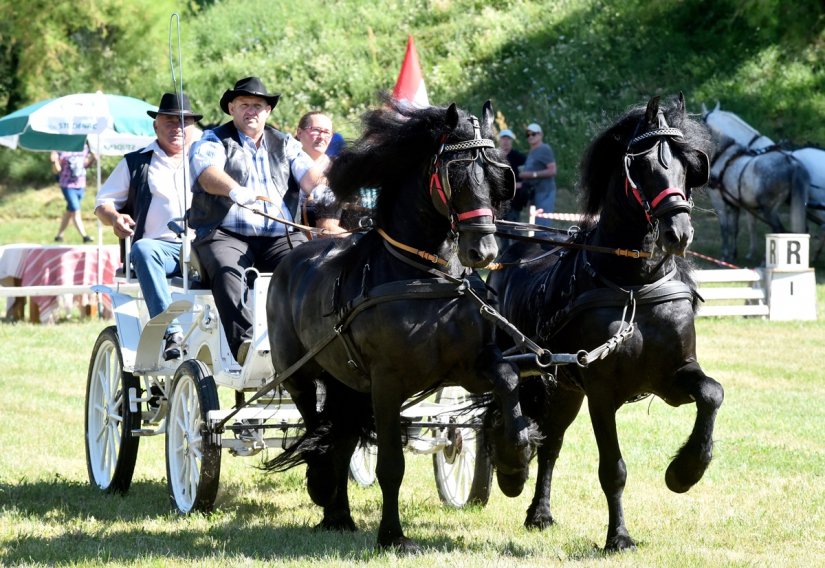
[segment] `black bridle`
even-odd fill
[[[658,151],[658,161],[663,168],[668,169],[672,160],[672,152],[668,142],[668,138],[684,138],[683,131],[668,126],[661,109],[658,114],[659,127],[632,138],[629,142],[624,156],[625,182],[626,196],[632,194],[644,211],[647,220],[650,224],[653,218],[658,218],[674,210],[683,210],[690,213],[692,209],[692,203],[688,198],[684,188],[676,187],[668,187],[661,190],[650,202],[640,190],[630,174],[630,167],[634,159],[654,151]],[[633,153],[633,146],[655,137],[656,141],[649,149]]]
[[[488,155],[487,149],[495,149],[495,144],[493,140],[481,137],[479,121],[476,117],[471,115],[469,119],[474,129],[474,138],[453,144],[446,144],[447,134],[443,134],[439,148],[434,156],[431,171],[429,189],[431,199],[436,209],[450,220],[452,228],[460,233],[464,231],[492,234],[496,231],[494,212],[489,208],[485,207],[463,212],[456,211],[452,203],[453,194],[449,180],[449,166],[455,163],[466,162],[471,164],[476,163],[480,166],[484,160],[489,164],[508,170],[511,177],[510,185],[512,189],[504,199],[511,199],[515,192],[515,176],[509,164],[498,161]],[[472,150],[470,157],[444,160],[443,155],[450,153],[462,152]],[[468,223],[463,221],[485,216],[491,217],[492,223]]]

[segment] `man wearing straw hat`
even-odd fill
[[[296,229],[271,218],[275,217],[291,222],[298,219],[299,191],[316,199],[330,195],[323,172],[330,162],[327,157],[315,161],[303,151],[301,142],[265,124],[281,95],[269,92],[259,77],[246,77],[236,82],[233,88],[226,90],[220,101],[221,109],[233,119],[206,133],[193,148],[191,159],[193,198],[189,221],[196,233],[193,249],[210,282],[213,295],[231,352],[238,363],[243,364],[251,345],[252,329],[252,307],[241,301],[247,286],[245,269],[253,267],[262,272],[272,272],[284,256],[296,245],[306,241],[306,237]],[[290,171],[301,188],[288,191]],[[251,208],[252,204],[265,215],[256,214]]]
[[[145,148],[125,155],[100,189],[96,201],[95,213],[102,223],[111,226],[118,238],[132,237],[130,256],[150,316],[154,317],[166,310],[172,301],[166,277],[180,274],[181,238],[167,226],[170,220],[183,218],[187,204],[184,150],[200,134],[195,124],[203,116],[192,111],[189,99],[183,94],[180,99],[175,93],[164,93],[157,111],[146,111],[154,120],[153,124],[157,139]],[[182,354],[182,327],[174,320],[166,330],[163,347],[165,360],[178,359]],[[184,122],[182,129],[181,116]]]

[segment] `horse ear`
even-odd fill
[[[701,151],[697,150],[694,155],[689,164],[687,173],[686,182],[687,187],[692,188],[698,188],[703,186],[709,181],[710,167],[710,161],[708,155]]]
[[[720,103],[721,102],[717,101],[715,106],[714,111],[719,111],[720,109]]]
[[[453,103],[447,108],[446,121],[446,126],[449,131],[453,130],[458,126],[459,117],[457,107],[455,103]]]
[[[646,109],[645,118],[647,125],[651,127],[656,127],[658,124],[658,117],[657,117],[659,106],[660,96],[653,96],[649,101]]]
[[[490,100],[488,100],[483,104],[482,115],[482,130],[485,132],[492,132],[494,114],[492,104]]]
[[[684,95],[682,91],[680,91],[678,97],[678,104],[677,109],[679,112],[681,116],[685,116],[686,112],[686,107]]]
[[[702,108],[702,116],[705,117],[709,114],[708,110],[704,102],[703,102],[701,106]]]

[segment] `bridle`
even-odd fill
[[[658,128],[632,138],[628,144],[624,157],[625,179],[625,186],[626,196],[632,194],[644,211],[648,223],[652,223],[653,218],[658,218],[674,210],[682,210],[690,213],[692,209],[692,202],[688,198],[684,189],[677,187],[668,187],[662,190],[650,201],[642,194],[630,173],[630,166],[635,158],[646,155],[654,150],[658,152],[658,160],[662,167],[668,169],[672,160],[672,154],[667,138],[684,138],[682,130],[668,126],[661,109],[658,113]],[[656,142],[648,149],[638,152],[632,152],[633,146],[651,138],[657,138]],[[676,197],[664,204],[665,199]]]
[[[452,203],[453,194],[449,180],[449,168],[452,164],[461,162],[478,163],[485,161],[492,165],[507,169],[512,177],[511,191],[515,192],[515,177],[509,164],[498,161],[488,155],[486,148],[495,149],[494,140],[481,138],[479,121],[476,117],[471,115],[469,119],[473,127],[474,139],[446,145],[447,134],[442,135],[439,147],[433,159],[431,170],[429,189],[431,199],[435,208],[449,220],[453,230],[460,233],[465,231],[492,234],[496,232],[494,213],[490,208],[485,207],[463,212],[456,211]],[[444,154],[467,151],[473,150],[471,157],[448,160],[443,160]],[[466,223],[467,220],[488,216],[493,220],[489,223]],[[511,196],[503,196],[509,200]]]

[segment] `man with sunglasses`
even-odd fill
[[[543,142],[543,132],[541,126],[536,123],[531,123],[526,130],[526,136],[530,149],[524,166],[519,176],[523,184],[523,190],[529,188],[534,195],[534,203],[538,213],[552,213],[555,208],[556,188],[555,177],[557,172],[554,154],[552,148],[547,144]],[[535,223],[543,225],[550,226],[550,219],[537,218]]]

